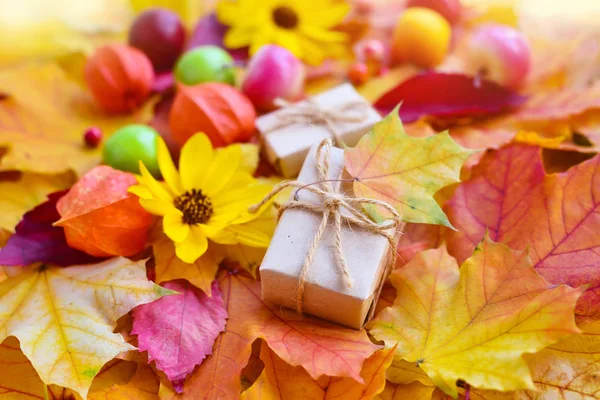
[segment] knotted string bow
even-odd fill
[[[290,103],[282,99],[276,99],[275,104],[286,108],[280,112],[275,114],[277,122],[264,133],[268,133],[296,124],[306,125],[317,124],[325,125],[335,140],[339,145],[344,144],[343,140],[337,132],[335,128],[336,124],[343,123],[358,123],[368,119],[369,105],[363,101],[353,101],[344,103],[335,108],[329,109],[325,109],[319,106],[313,99],[309,99],[303,103],[299,104]]]
[[[286,209],[303,209],[322,214],[322,218],[312,243],[304,260],[300,274],[297,295],[297,312],[302,314],[304,292],[307,278],[313,260],[330,218],[333,218],[334,248],[336,255],[336,264],[347,286],[352,287],[352,277],[348,269],[343,252],[341,235],[343,222],[355,225],[369,232],[381,235],[387,238],[392,250],[391,266],[396,263],[395,239],[394,231],[401,223],[400,216],[392,206],[382,201],[368,198],[348,196],[335,190],[328,179],[330,152],[332,145],[331,139],[324,139],[317,148],[316,161],[318,180],[315,184],[307,184],[297,181],[284,181],[277,185],[273,189],[260,203],[250,207],[250,212],[255,212],[280,192],[288,187],[297,188],[294,199],[280,206],[278,213],[278,220]],[[367,204],[379,206],[385,209],[391,217],[380,225],[370,219],[362,212],[362,208]],[[300,200],[298,194],[299,190],[306,190],[321,196],[322,202],[316,203]],[[342,208],[350,212],[342,214]]]

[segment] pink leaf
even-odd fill
[[[132,333],[138,335],[138,346],[141,351],[148,351],[149,361],[155,361],[158,369],[164,372],[177,392],[182,393],[184,380],[207,355],[211,354],[214,342],[217,337],[225,328],[227,313],[217,281],[212,283],[212,298],[208,296],[185,280],[169,281],[162,286],[181,293],[177,295],[166,296],[152,303],[141,305],[133,310],[133,326]]]
[[[5,246],[0,251],[0,265],[9,266],[25,266],[37,262],[49,263],[60,266],[76,265],[97,262],[99,259],[71,247],[67,244],[63,227],[53,226],[52,224],[60,219],[56,206],[58,200],[65,195],[68,190],[48,194],[48,200],[25,214],[16,228],[15,234],[11,236]]]
[[[408,79],[379,98],[374,105],[382,115],[390,113],[401,102],[399,114],[403,122],[407,123],[415,121],[422,117],[428,116],[452,118],[481,116],[498,113],[523,104],[526,98],[493,82],[485,80],[476,80],[472,77],[460,74],[453,74],[433,72],[427,72]]]

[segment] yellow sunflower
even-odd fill
[[[287,49],[299,58],[309,64],[316,65],[320,64],[327,56],[344,54],[343,48],[347,40],[347,34],[333,30],[343,19],[350,9],[348,4],[344,1],[336,0],[222,0],[217,6],[217,15],[219,20],[230,27],[225,36],[224,42],[227,47],[232,48],[250,47],[250,53],[254,54],[260,47],[266,44],[276,44]]]
[[[260,183],[252,177],[242,165],[242,147],[238,144],[214,151],[207,135],[199,133],[190,138],[182,148],[178,172],[170,156],[165,142],[159,138],[157,155],[159,167],[165,182],[158,182],[148,171],[144,164],[140,162],[141,177],[138,185],[132,186],[129,190],[140,198],[140,205],[150,213],[163,217],[163,231],[174,243],[177,256],[186,263],[193,263],[206,252],[209,240],[221,244],[234,244],[239,243],[255,247],[267,247],[269,242],[269,237],[263,233],[246,231],[247,222],[259,217],[260,213],[248,213],[249,206],[258,203],[272,188],[268,185]]]

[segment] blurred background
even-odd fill
[[[0,66],[10,65],[34,58],[55,57],[76,53],[87,54],[98,44],[104,41],[124,38],[134,15],[141,10],[154,6],[168,7],[179,13],[188,27],[192,28],[198,19],[213,9],[215,0],[32,0],[0,0],[0,56]],[[514,18],[520,29],[526,32],[534,32],[539,37],[568,37],[574,34],[600,35],[600,0],[594,0],[462,0],[463,5],[480,6],[498,13],[506,13],[506,20]],[[379,12],[372,16],[371,24],[375,27],[395,22],[394,10],[402,9],[403,0],[372,0]]]

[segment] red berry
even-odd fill
[[[99,145],[102,140],[103,136],[101,129],[97,127],[90,127],[85,131],[84,136],[84,140],[87,146],[92,147],[90,148],[95,148]]]
[[[370,77],[369,69],[367,65],[363,63],[354,63],[350,68],[348,72],[348,78],[352,83],[354,85],[358,86],[363,84],[367,82]]]
[[[185,42],[185,31],[181,21],[178,15],[170,10],[159,8],[155,8],[144,11],[136,18],[129,32],[129,44],[145,53],[151,61],[153,66],[156,71],[160,72],[171,69],[179,56],[183,50]]]

